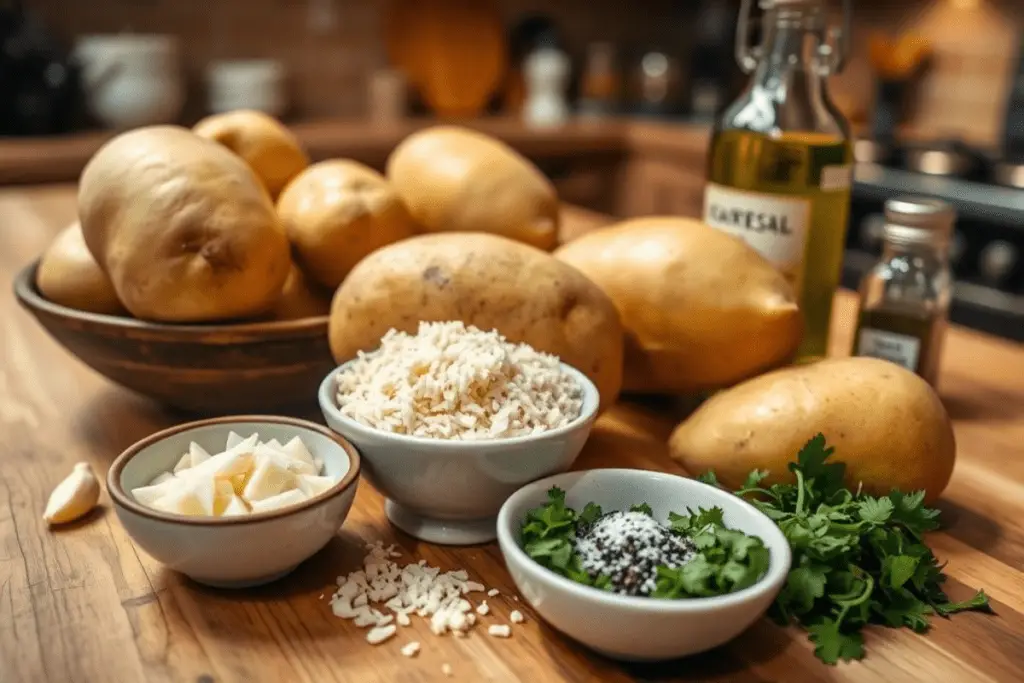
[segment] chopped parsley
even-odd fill
[[[655,520],[650,506],[645,503],[634,505],[627,511],[603,512],[600,506],[590,502],[579,513],[565,504],[565,492],[556,487],[549,490],[547,503],[529,511],[521,529],[521,544],[527,554],[541,565],[578,583],[621,594],[670,599],[716,596],[737,591],[752,585],[767,573],[769,552],[760,539],[725,527],[721,508],[690,510],[684,515],[671,513],[667,526]]]
[[[924,492],[904,493],[894,489],[885,497],[872,497],[844,486],[845,464],[828,460],[834,451],[820,433],[802,448],[795,461],[788,465],[797,483],[760,486],[769,472],[754,470],[736,494],[745,498],[773,520],[783,532],[792,548],[793,562],[787,581],[772,607],[772,615],[781,624],[797,623],[808,632],[818,658],[829,664],[864,657],[862,630],[867,624],[909,628],[919,633],[927,630],[932,615],[946,616],[963,610],[991,610],[984,590],[965,602],[951,602],[942,589],[945,578],[940,564],[923,540],[923,534],[937,528],[939,511],[923,506]],[[717,485],[713,471],[699,477],[701,481]]]

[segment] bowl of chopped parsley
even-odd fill
[[[698,481],[664,473],[626,469],[602,469],[556,475],[525,486],[507,499],[498,516],[498,541],[509,570],[521,594],[550,625],[594,650],[616,659],[636,661],[665,660],[698,653],[718,646],[736,637],[767,611],[784,584],[791,562],[791,549],[785,537],[771,519],[742,498]]]

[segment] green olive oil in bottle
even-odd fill
[[[796,360],[811,361],[826,356],[833,297],[840,280],[850,202],[853,157],[848,124],[828,98],[826,78],[842,68],[849,28],[826,35],[826,0],[761,0],[763,36],[760,47],[748,48],[748,30],[752,0],[742,0],[736,53],[742,69],[754,75],[746,91],[725,111],[716,125],[711,145],[703,219],[712,226],[742,238],[775,265],[796,289],[805,322],[805,336]],[[848,25],[850,8],[847,0],[843,7]]]

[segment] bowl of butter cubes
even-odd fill
[[[118,517],[135,543],[164,565],[208,586],[239,588],[263,584],[284,576],[328,544],[345,520],[355,496],[361,469],[358,450],[342,437],[319,425],[300,419],[272,416],[239,416],[208,419],[176,426],[152,435],[131,446],[114,461],[107,474],[107,488]]]

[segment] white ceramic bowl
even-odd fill
[[[353,446],[320,425],[294,418],[267,416],[239,416],[209,419],[180,425],[157,433],[131,446],[114,461],[107,474],[107,487],[119,519],[136,544],[165,565],[201,583],[218,587],[245,587],[267,583],[283,576],[324,547],[334,536],[350,510],[356,492],[360,470],[360,456]],[[298,435],[312,454],[323,461],[325,474],[341,477],[339,482],[325,492],[298,505],[242,517],[217,518],[185,516],[153,510],[135,501],[130,490],[147,484],[158,474],[171,470],[193,440],[213,454],[223,450],[230,430],[244,437],[258,432],[261,441],[275,438],[283,443]]]
[[[328,425],[356,446],[365,460],[365,474],[372,484],[386,496],[385,512],[393,524],[416,538],[434,543],[461,545],[489,542],[496,537],[496,516],[504,500],[522,485],[551,474],[567,470],[581,452],[596,418],[600,395],[593,383],[579,371],[563,363],[562,368],[578,382],[583,392],[581,415],[569,425],[537,435],[481,441],[453,441],[409,436],[376,430],[342,415],[336,404],[336,374],[341,368],[330,373],[320,385],[319,402]]]
[[[714,648],[736,637],[764,614],[786,581],[792,554],[784,535],[770,519],[747,502],[725,491],[680,476],[640,470],[622,469],[601,469],[561,474],[532,483],[511,496],[502,507],[498,519],[498,541],[513,580],[523,596],[544,619],[556,629],[608,657],[632,661],[651,661],[677,658]],[[631,505],[647,502],[658,520],[666,521],[670,511],[685,514],[687,507],[722,507],[726,526],[760,537],[770,552],[769,572],[755,585],[725,596],[678,600],[665,600],[619,595],[581,585],[546,569],[527,556],[519,544],[520,528],[529,510],[546,503],[552,485],[566,491],[567,505],[580,511],[590,501],[600,504],[605,512],[628,509]]]

